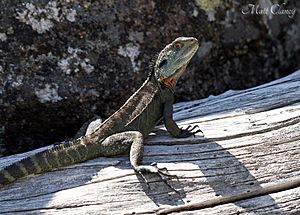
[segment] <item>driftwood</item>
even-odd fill
[[[138,213],[149,214],[158,212],[164,209],[180,205],[210,201],[231,196],[235,196],[270,186],[279,185],[300,177],[300,70],[287,77],[255,88],[239,91],[229,91],[223,94],[196,101],[176,104],[174,110],[174,116],[180,126],[199,125],[205,135],[182,139],[175,139],[169,136],[164,127],[157,127],[152,135],[146,139],[144,163],[158,162],[158,168],[166,167],[170,173],[178,175],[178,180],[174,179],[170,182],[180,193],[175,193],[155,176],[146,176],[151,181],[150,190],[130,167],[128,156],[121,156],[110,158],[100,158],[47,173],[27,177],[9,186],[0,189],[0,213],[25,214],[43,213],[54,214],[130,214]],[[183,214],[237,214],[241,213],[252,214],[291,214],[300,213],[300,187],[296,185],[281,191],[264,193],[241,200],[233,199],[213,206],[186,212],[179,212]],[[0,159],[0,168],[37,151],[6,157]]]

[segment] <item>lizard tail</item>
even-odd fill
[[[42,168],[40,163],[37,161],[37,157],[38,156],[34,155],[21,160],[16,162],[0,170],[0,187],[2,187],[8,184],[12,183],[18,179],[32,174],[42,172]]]
[[[87,160],[91,157],[87,156],[86,145],[87,143],[84,137],[83,137],[74,141],[65,143],[59,145],[38,153],[16,162],[0,170],[0,188],[8,184],[12,183],[18,179],[32,174],[36,174],[53,170],[57,168],[73,164]]]

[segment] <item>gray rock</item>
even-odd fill
[[[299,65],[299,52],[300,26],[298,10],[295,16],[289,18],[286,14],[243,14],[241,10],[249,10],[248,3],[199,0],[191,1],[120,1],[116,0],[104,1],[54,0],[50,1],[42,0],[15,1],[1,0],[0,7],[6,9],[0,11],[0,141],[1,153],[6,155],[31,149],[65,139],[74,135],[83,122],[97,114],[104,119],[119,107],[141,84],[149,72],[149,63],[154,55],[168,43],[178,36],[196,36],[201,43],[201,48],[192,61],[185,76],[180,80],[176,93],[177,101],[197,99],[213,94],[218,94],[229,89],[240,89],[249,87],[281,77],[295,70]],[[293,0],[282,7],[291,9],[300,7],[299,1]],[[268,7],[271,1],[259,1],[258,7]]]

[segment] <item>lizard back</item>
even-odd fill
[[[151,130],[162,117],[163,115],[163,104],[164,100],[162,96],[161,96],[164,90],[160,88],[152,76],[151,75],[144,83],[124,104],[123,106],[108,118],[97,128],[90,135],[91,139],[97,138],[99,140],[116,133],[133,130],[138,131],[145,135],[149,133]]]

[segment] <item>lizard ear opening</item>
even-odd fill
[[[163,60],[162,60],[158,67],[160,68],[164,66],[165,65],[167,65],[167,60],[165,59]]]

